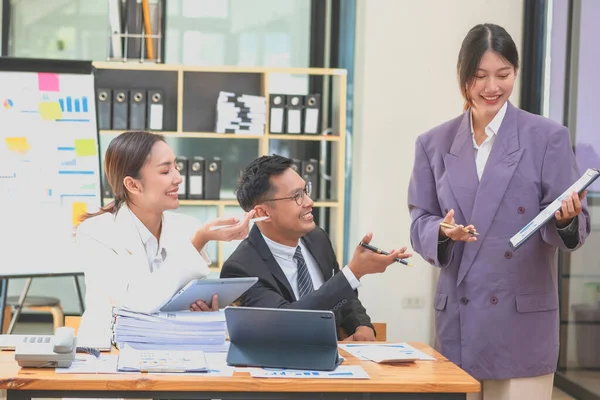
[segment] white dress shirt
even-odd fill
[[[116,214],[106,213],[83,221],[78,227],[76,233],[77,253],[85,270],[86,295],[85,299],[86,307],[77,336],[90,338],[99,335],[103,335],[110,331],[113,307],[125,307],[137,312],[152,313],[157,312],[177,291],[191,280],[205,278],[210,272],[210,259],[204,251],[198,252],[190,240],[201,225],[195,218],[169,211],[164,212],[160,240],[155,239],[124,203]]]
[[[150,271],[151,272],[157,271],[165,260],[167,254],[166,250],[153,234],[149,230],[134,213],[129,210],[135,227],[145,248],[147,258]],[[162,231],[165,223],[164,218],[162,218]]]
[[[476,167],[479,180],[481,180],[482,175],[496,138],[496,136],[506,113],[507,107],[507,101],[504,104],[489,124],[485,127],[485,131],[487,138],[478,146],[475,140],[475,136],[473,126],[472,111],[470,111],[470,123],[472,136],[476,157]]]
[[[286,277],[295,295],[296,299],[300,299],[298,287],[298,267],[296,262],[293,257],[297,248],[288,246],[276,242],[270,239],[263,234],[263,237],[266,243]],[[310,252],[306,247],[302,240],[299,240],[299,245],[313,284],[314,291],[318,290],[324,282],[324,277],[317,263]],[[362,285],[349,268],[346,266],[341,270],[348,281],[353,290],[355,290]]]

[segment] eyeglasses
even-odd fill
[[[292,196],[270,199],[265,200],[265,202],[272,201],[286,200],[290,200],[293,199],[299,207],[303,204],[305,194],[310,197],[310,196],[312,192],[312,186],[311,181],[307,182],[303,190],[299,191],[295,194]]]

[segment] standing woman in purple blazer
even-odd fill
[[[434,302],[436,321],[436,348],[444,355],[482,382],[483,391],[472,399],[550,399],[559,351],[559,326],[556,249],[571,251],[581,246],[591,230],[585,195],[572,194],[548,223],[515,251],[511,247],[508,240],[580,177],[567,129],[552,121],[516,108],[509,101],[519,67],[518,52],[510,35],[500,25],[484,24],[473,27],[463,41],[458,58],[458,78],[465,105],[463,114],[419,136],[416,142],[415,161],[409,187],[408,201],[411,218],[411,240],[414,250],[431,264],[441,269]],[[457,226],[450,229],[441,226],[442,221]],[[478,235],[466,234],[464,228],[476,231]]]

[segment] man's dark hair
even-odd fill
[[[262,156],[254,160],[241,171],[237,187],[235,191],[238,202],[241,207],[246,213],[265,200],[269,195],[274,193],[275,189],[270,182],[270,177],[279,175],[292,166],[292,160],[288,158],[277,155],[271,156]]]

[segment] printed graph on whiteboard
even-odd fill
[[[24,72],[1,72],[0,77],[0,183],[0,196],[3,201],[8,201],[25,213],[51,213],[60,217],[61,225],[72,228],[78,226],[81,215],[99,208],[101,204],[99,160],[93,75],[83,75]]]

